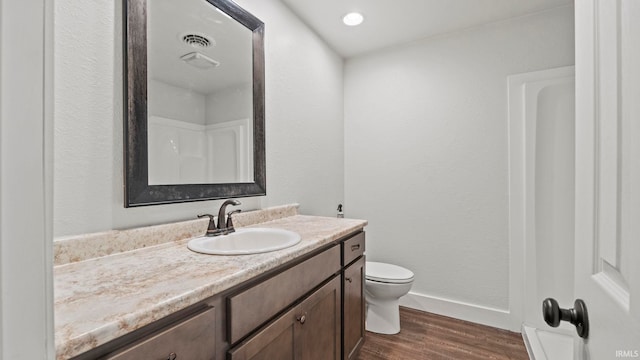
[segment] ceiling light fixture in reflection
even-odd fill
[[[343,19],[343,23],[348,26],[355,26],[359,25],[363,22],[364,18],[363,15],[357,12],[352,12],[345,15],[344,15]]]

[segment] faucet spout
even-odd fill
[[[217,228],[220,230],[226,230],[226,225],[225,221],[226,213],[226,207],[229,205],[236,206],[241,205],[241,202],[237,200],[226,200],[220,207],[218,214],[218,221]]]

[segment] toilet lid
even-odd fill
[[[366,279],[373,281],[388,283],[405,283],[413,281],[414,273],[409,270],[399,266],[391,264],[375,262],[366,262]]]

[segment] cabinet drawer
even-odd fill
[[[164,360],[172,358],[172,353],[176,355],[174,359],[205,360],[211,360],[215,359],[215,308],[210,308],[157,334],[113,355],[107,356],[106,359],[113,360]]]
[[[365,248],[365,232],[361,232],[349,239],[343,242],[343,261],[342,265],[345,266],[349,264],[354,260],[364,254]]]
[[[250,288],[228,298],[228,316],[227,320],[229,325],[228,338],[229,343],[234,344],[259,326],[263,324],[284,309],[334,274],[340,271],[340,246],[335,246]]]

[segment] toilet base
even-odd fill
[[[399,299],[393,299],[391,300],[381,300],[369,302],[367,304],[366,323],[365,327],[367,331],[382,334],[396,334],[400,332]]]

